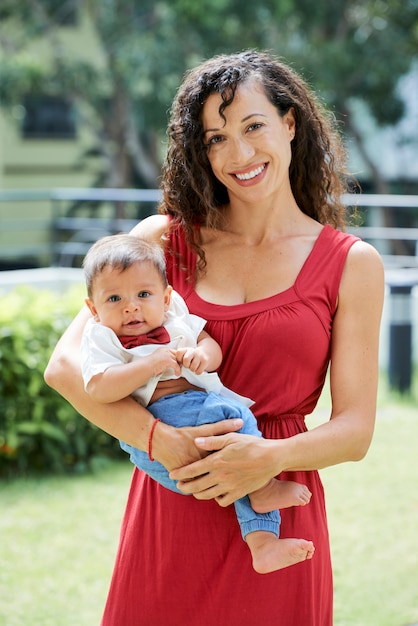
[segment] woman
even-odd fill
[[[272,56],[251,52],[214,58],[188,74],[174,101],[169,136],[169,148],[163,176],[163,200],[159,215],[144,220],[132,232],[165,247],[171,285],[184,297],[191,312],[208,319],[206,330],[222,345],[224,359],[219,372],[224,384],[256,401],[253,409],[265,440],[235,433],[239,423],[175,430],[161,423],[154,430],[151,416],[128,399],[110,408],[91,403],[82,390],[76,348],[87,314],[81,313],[58,344],[45,379],[95,424],[129,443],[146,451],[151,432],[153,456],[168,468],[182,490],[196,497],[186,498],[170,492],[135,470],[122,528],[120,545],[102,626],[330,626],[332,622],[332,578],[324,497],[317,469],[363,458],[371,441],[375,416],[379,327],[383,295],[383,271],[379,256],[369,245],[339,231],[344,225],[341,197],[344,187],[343,151],[332,124],[300,77]],[[313,559],[265,576],[252,571],[250,557],[241,541],[231,502],[261,486],[274,476],[306,484],[313,495],[309,505],[282,510],[281,537],[304,537],[313,541],[316,549]],[[329,363],[332,406],[329,422],[307,432],[303,418],[313,410],[321,392]]]

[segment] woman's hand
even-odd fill
[[[243,496],[264,486],[271,478],[279,473],[283,468],[278,466],[279,455],[278,450],[284,440],[267,440],[249,435],[231,433],[220,436],[198,437],[194,443],[203,451],[213,453],[198,461],[170,472],[170,477],[178,482],[177,487],[186,494],[192,494],[198,499],[206,500],[214,498],[222,506],[227,506]]]
[[[231,433],[243,427],[243,420],[238,418],[225,420],[212,424],[203,425],[196,427],[189,427],[175,428],[159,422],[154,431],[152,438],[152,453],[153,457],[165,466],[169,471],[176,468],[181,468],[200,459],[209,454],[209,451],[197,447],[194,439],[207,437],[210,439],[218,440],[217,435],[223,435],[227,433]]]

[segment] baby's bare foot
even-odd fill
[[[259,513],[265,513],[276,509],[280,509],[295,506],[303,506],[309,503],[312,495],[310,491],[305,485],[292,481],[284,481],[272,479],[266,486],[250,494],[249,495],[252,508]]]
[[[312,558],[314,554],[314,546],[312,542],[302,539],[279,539],[272,533],[261,531],[248,534],[246,538],[248,544],[252,555],[253,563],[253,567],[256,572],[263,574],[278,570]]]

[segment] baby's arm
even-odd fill
[[[136,389],[146,384],[151,377],[158,376],[165,370],[169,368],[173,369],[176,376],[180,375],[181,371],[181,367],[177,361],[177,352],[166,347],[156,349],[152,354],[140,358],[131,362],[111,366],[101,373],[94,375],[87,384],[86,389],[89,394],[94,400],[104,403],[111,403],[131,395]]]
[[[222,354],[221,349],[218,343],[204,331],[201,331],[197,340],[197,346],[193,348],[183,348],[176,351],[177,362],[189,369],[196,374],[200,374],[204,372],[210,372],[216,370],[222,362]]]

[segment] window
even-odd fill
[[[22,132],[24,138],[67,139],[75,138],[76,134],[75,119],[73,106],[68,100],[63,97],[40,96],[34,97],[27,97],[24,104],[25,114],[23,121]]]

